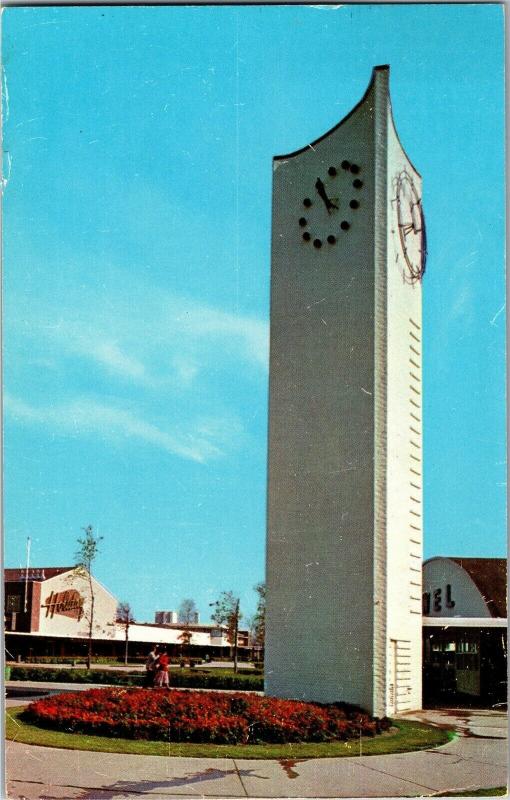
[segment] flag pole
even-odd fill
[[[27,553],[26,560],[25,583],[24,604],[24,613],[27,613],[28,607],[28,578],[30,555],[30,551],[31,541],[30,537],[27,537],[27,542],[26,549]]]

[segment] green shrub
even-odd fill
[[[11,681],[25,681],[71,683],[87,683],[111,685],[122,685],[133,686],[142,685],[144,676],[139,672],[131,672],[108,670],[109,671],[80,669],[56,669],[20,666],[16,666],[11,668]]]
[[[264,689],[263,678],[259,676],[251,675],[247,670],[243,673],[234,674],[232,673],[220,674],[219,670],[212,673],[206,670],[200,670],[195,668],[191,670],[170,671],[169,676],[170,685],[176,687],[181,687],[215,689],[227,689],[261,691]]]
[[[28,656],[23,659],[23,662],[29,664],[53,664],[57,665],[68,664],[85,664],[85,657],[83,654],[78,656]],[[90,663],[99,665],[106,664],[124,664],[124,656],[114,657],[98,656],[93,656]],[[129,662],[133,664],[145,664],[147,656],[129,656]]]
[[[44,656],[37,656],[31,657],[29,656],[24,659],[24,663],[31,664],[72,664],[81,660],[83,663],[83,657],[74,657],[76,658],[68,657]]]
[[[27,666],[12,666],[11,671],[11,681],[38,681],[68,683],[86,683],[125,686],[142,686],[145,675],[139,672],[118,671],[112,670],[60,669],[42,668]],[[195,668],[191,669],[170,670],[169,675],[170,686],[188,688],[222,689],[263,691],[263,680],[262,676],[252,674],[253,670],[246,670],[237,674],[229,672],[222,675],[219,669],[213,672]]]

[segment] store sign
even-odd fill
[[[445,609],[449,610],[455,608],[455,602],[452,597],[452,589],[451,584],[446,584],[444,594],[442,588],[438,588],[432,592],[425,592],[423,595],[423,615],[429,615],[431,611],[435,614],[440,614]]]
[[[46,617],[53,618],[55,614],[59,614],[65,616],[76,619],[80,621],[83,615],[84,599],[76,589],[70,589],[60,592],[52,592],[41,607],[46,609]]]

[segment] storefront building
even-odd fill
[[[43,567],[45,568],[5,569],[5,643],[7,660],[22,660],[40,657],[84,659],[87,651],[91,608],[91,592],[88,574],[73,567]],[[225,629],[217,625],[193,624],[185,627],[176,623],[166,624],[136,623],[128,625],[129,657],[144,659],[152,644],[165,644],[170,655],[176,657],[224,657],[229,655],[230,648]],[[92,577],[92,590],[94,597],[94,611],[92,623],[93,656],[124,659],[126,627],[117,621],[118,600],[101,584]],[[249,653],[247,631],[240,630],[238,642],[241,658]]]
[[[423,678],[424,706],[446,703],[495,705],[506,702],[507,614],[506,590],[507,580],[505,559],[459,558],[435,557],[424,562],[423,569]]]

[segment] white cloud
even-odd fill
[[[263,367],[267,367],[268,359],[268,324],[257,319],[244,316],[231,314],[200,304],[188,301],[173,319],[183,333],[191,337],[201,338],[216,337],[236,341],[241,344],[244,358],[254,362]],[[175,304],[171,302],[170,308]]]
[[[245,369],[248,375],[255,369],[267,370],[269,338],[267,322],[248,315],[236,314],[185,297],[162,291],[148,284],[122,277],[112,269],[109,286],[103,285],[95,289],[83,286],[61,291],[61,297],[10,297],[7,312],[12,318],[5,318],[9,328],[37,343],[33,349],[42,348],[45,356],[77,356],[94,364],[102,370],[125,381],[154,388],[190,389],[198,377],[211,368]],[[24,315],[17,313],[20,308],[24,309]]]
[[[178,378],[179,383],[181,386],[186,388],[191,386],[195,377],[199,371],[199,367],[196,362],[179,355],[175,355],[171,360],[171,366]]]
[[[49,426],[58,434],[76,436],[94,433],[106,438],[119,436],[129,439],[136,439],[164,450],[169,453],[186,459],[204,463],[212,459],[225,455],[225,447],[231,445],[242,433],[242,428],[238,420],[225,418],[199,419],[187,425],[184,430],[164,430],[128,410],[99,402],[86,398],[79,398],[66,403],[49,407],[35,407],[9,395],[4,395],[4,408],[11,418],[18,422]]]
[[[107,341],[101,342],[96,342],[89,350],[85,345],[82,352],[89,355],[107,368],[124,376],[138,380],[142,380],[145,376],[145,366],[138,360],[125,354],[115,342]]]

